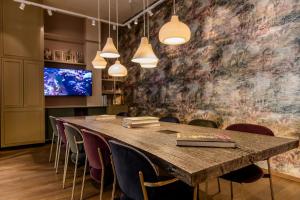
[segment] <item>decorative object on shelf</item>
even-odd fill
[[[63,61],[63,51],[61,50],[54,50],[54,53],[53,60],[58,61]]]
[[[141,37],[141,42],[137,50],[132,59],[132,63],[133,62],[141,64],[145,64],[154,63],[158,62],[158,58],[156,56],[153,51],[152,46],[149,42],[148,38],[146,36],[146,17],[144,12],[144,34],[142,38]],[[143,8],[145,11],[145,0],[143,0]]]
[[[113,42],[113,39],[111,37],[111,20],[110,16],[111,10],[110,11],[111,0],[109,0],[109,38],[108,36],[107,41],[101,53],[100,54],[101,57],[106,58],[116,58],[120,57],[120,55]]]
[[[150,42],[150,31],[149,33],[150,25],[150,18],[149,20],[150,13],[147,13],[147,32],[148,42],[149,40],[148,44],[150,49],[152,49],[152,46]],[[157,67],[158,62],[158,58],[157,61],[148,63],[142,63],[140,64],[142,68],[153,68]],[[148,0],[147,1],[147,6],[148,8],[149,4]]]
[[[162,26],[159,32],[159,39],[161,43],[168,45],[180,45],[185,43],[189,41],[191,36],[191,32],[189,27],[187,25],[180,21],[178,15],[176,15],[175,0],[173,0],[173,14],[170,21],[168,22]]]
[[[102,57],[100,56],[101,52],[101,30],[100,13],[100,0],[98,0],[98,52],[97,50],[96,55],[92,62],[93,67],[96,69],[105,69],[107,64],[106,60]]]
[[[45,48],[44,51],[44,59],[47,60],[52,60],[53,59],[53,55],[51,50],[49,48]]]
[[[121,64],[119,60],[117,59],[113,65],[109,67],[108,72],[109,75],[113,77],[122,77],[127,76],[127,70],[125,66]],[[117,24],[118,22],[118,0],[116,0],[116,12]],[[119,44],[118,38],[119,40],[118,36],[118,32],[119,28],[117,25],[117,50],[118,48],[118,42]]]

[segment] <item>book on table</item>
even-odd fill
[[[116,115],[97,115],[95,119],[96,120],[107,120],[116,119]]]
[[[177,142],[177,146],[181,146],[200,147],[212,147],[229,148],[233,148],[237,147],[237,146],[236,142],[232,140],[229,136],[222,134],[213,135],[205,134],[202,135],[198,134],[181,133],[177,133],[177,137],[176,142]]]
[[[122,123],[123,126],[127,128],[131,128],[146,127],[153,127],[160,126],[159,119],[156,117],[149,117],[145,116],[147,117],[129,117],[123,118]]]

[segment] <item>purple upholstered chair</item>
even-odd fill
[[[254,164],[245,167],[238,170],[236,170],[222,176],[223,179],[230,181],[231,185],[231,199],[233,199],[233,187],[232,182],[243,183],[251,183],[256,181],[260,179],[261,178],[269,178],[270,187],[272,200],[274,200],[274,194],[273,190],[271,173],[270,168],[270,161],[271,160],[267,159],[268,169],[268,174],[264,174],[263,170],[261,168]],[[227,127],[226,130],[238,131],[264,135],[270,136],[274,136],[274,133],[268,128],[263,126],[251,124],[234,124]]]
[[[59,119],[56,119],[56,124],[58,135],[58,139],[56,151],[55,163],[54,166],[56,170],[56,174],[58,172],[58,168],[60,156],[61,148],[62,146],[65,147],[67,143],[67,141],[65,133],[63,121]]]
[[[87,160],[89,164],[90,175],[93,180],[100,184],[100,200],[102,199],[103,187],[112,183],[112,179],[113,181],[112,200],[114,196],[116,179],[114,173],[113,164],[111,158],[111,150],[105,138],[99,135],[87,130],[81,130],[83,138],[84,147],[86,154],[85,166],[82,184],[81,195],[82,200],[85,181],[85,176],[87,165]]]

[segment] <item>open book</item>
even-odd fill
[[[236,144],[229,136],[221,134],[213,135],[215,136],[209,135],[192,134],[186,133],[177,133],[177,137],[176,142],[177,140],[177,146],[184,146],[203,147],[217,147],[230,148],[234,148],[237,146]]]

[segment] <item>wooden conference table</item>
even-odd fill
[[[64,121],[80,127],[94,131],[109,138],[119,141],[136,148],[143,152],[152,159],[153,162],[168,172],[191,186],[195,186],[199,183],[211,178],[215,178],[234,170],[238,169],[256,162],[261,161],[295,148],[299,147],[299,141],[295,139],[290,139],[268,136],[230,131],[218,129],[200,127],[182,124],[167,123],[162,122],[160,127],[140,128],[129,129],[121,126],[121,118],[110,120],[95,120],[96,117],[90,116],[86,117],[70,117],[60,118]],[[192,147],[180,147],[176,146],[176,133],[168,133],[164,130],[170,130],[182,133],[196,133],[194,134],[208,133],[213,135],[219,133],[226,134],[236,141],[239,147],[234,149],[230,148],[214,148]]]

